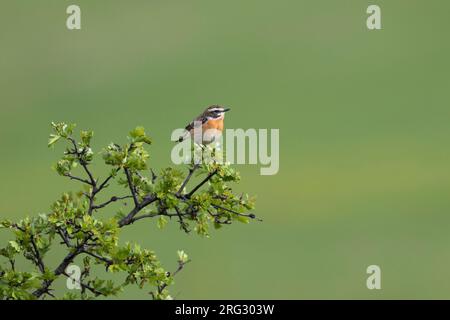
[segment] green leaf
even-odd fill
[[[132,141],[135,143],[142,143],[151,144],[151,139],[146,135],[145,130],[143,127],[137,127],[129,133],[130,136]]]
[[[189,259],[187,254],[182,250],[178,250],[177,253],[178,257],[178,261],[181,263],[186,263],[188,260]]]
[[[81,131],[80,134],[82,142],[85,146],[86,146],[90,145],[92,137],[93,137],[94,133],[93,131]]]
[[[242,216],[238,215],[237,217],[236,215],[236,220],[238,220],[240,222],[247,224],[249,223],[249,218],[247,217]]]
[[[130,137],[135,138],[137,138],[145,136],[145,129],[142,127],[136,127],[135,129],[130,132]]]
[[[52,147],[59,139],[60,141],[61,136],[60,135],[50,134],[49,142],[48,143],[48,147]]]
[[[73,131],[76,126],[75,124],[69,124],[69,125],[63,122],[59,123],[52,122],[52,126],[55,133],[60,136],[64,138],[67,138],[72,135]]]
[[[21,247],[16,241],[10,240],[12,241],[9,241],[10,246],[16,250],[16,252],[20,252],[21,251]]]
[[[163,229],[168,222],[166,218],[164,216],[160,216],[158,220],[157,225],[159,229]]]
[[[48,269],[45,269],[45,271],[43,275],[41,276],[42,280],[55,280],[57,277],[53,272]]]
[[[12,222],[9,220],[5,220],[7,219],[0,221],[0,228],[10,228],[12,226]]]

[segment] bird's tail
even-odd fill
[[[180,136],[177,141],[174,141],[178,143],[179,143],[189,138],[190,136],[190,132],[186,130],[183,134],[183,135]]]

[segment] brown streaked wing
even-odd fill
[[[200,122],[201,120],[201,124],[202,124],[206,123],[208,119],[204,116],[201,116],[195,119],[184,128],[188,131],[189,131],[195,128],[194,127],[195,122]]]

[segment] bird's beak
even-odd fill
[[[228,108],[224,108],[223,111],[224,112],[230,111],[232,109]]]

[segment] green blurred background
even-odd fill
[[[123,240],[135,240],[156,251],[168,270],[176,267],[176,249],[185,249],[193,260],[178,277],[171,291],[174,298],[201,299],[227,298],[266,299],[345,299],[450,298],[450,140],[449,112],[450,3],[446,1],[281,0],[177,1],[32,1],[2,0],[0,14],[0,178],[0,216],[14,218],[49,211],[49,205],[64,191],[78,189],[78,184],[56,176],[51,167],[63,149],[49,150],[46,146],[51,121],[76,122],[80,128],[94,129],[97,151],[112,140],[123,142],[129,129],[143,124],[156,143],[151,148],[151,165],[158,170],[170,164],[170,132],[182,126],[209,104],[218,103],[233,107],[226,121],[227,128],[280,128],[280,172],[274,176],[260,176],[258,166],[238,165],[243,180],[237,189],[257,195],[257,213],[265,222],[230,226],[206,239],[180,232],[175,223],[161,231],[151,219],[137,224],[123,233]],[[82,9],[82,31],[68,31],[65,26],[67,5],[76,3]],[[366,27],[367,5],[380,4],[383,30],[370,32]],[[366,289],[366,268],[373,263],[382,269],[382,290]],[[148,298],[147,293],[130,287],[120,298]],[[48,259],[54,265],[62,251]],[[5,242],[10,235],[2,231],[0,241]]]

